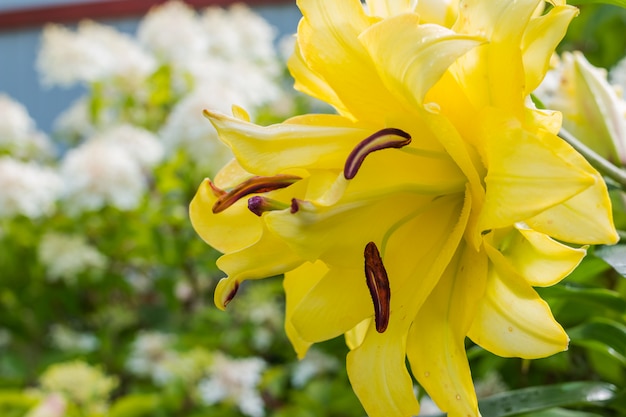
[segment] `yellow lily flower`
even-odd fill
[[[235,107],[233,117],[209,111],[205,113],[236,157],[214,180],[204,180],[189,208],[193,227],[206,242],[224,253],[217,264],[227,275],[216,287],[215,304],[224,309],[243,281],[283,274],[287,299],[285,330],[300,358],[313,343],[344,335],[348,346],[347,367],[352,386],[370,417],[416,415],[420,407],[413,393],[413,377],[423,386],[441,409],[453,416],[480,416],[465,350],[465,337],[498,355],[537,359],[567,349],[569,338],[532,287],[553,285],[573,271],[587,250],[556,241],[580,245],[617,242],[607,191],[601,176],[574,150],[556,135],[561,124],[558,115],[525,107],[529,93],[543,80],[551,55],[577,10],[558,0],[544,13],[542,0],[467,0],[442,8],[436,1],[368,0],[364,8],[359,0],[298,0],[302,14],[295,51],[289,66],[299,89],[334,106],[337,115],[303,115],[269,127],[256,126],[242,109]]]

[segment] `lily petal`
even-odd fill
[[[487,268],[487,258],[465,245],[461,245],[455,257],[416,317],[409,333],[407,344],[407,353],[413,374],[441,409],[452,416],[479,416],[476,396],[465,349],[465,338],[486,288]]]
[[[572,6],[556,6],[548,13],[542,16],[532,19],[529,23],[522,40],[523,60],[525,75],[525,93],[529,94],[537,88],[543,79],[549,67],[550,60],[553,53],[557,46],[563,38],[572,19],[578,15],[578,9]]]
[[[299,359],[303,359],[312,343],[302,338],[300,334],[293,325],[292,320],[294,310],[300,305],[301,301],[305,296],[322,278],[328,270],[324,263],[319,261],[314,263],[307,262],[295,269],[286,273],[283,282],[286,298],[285,327],[286,333]]]
[[[558,242],[546,235],[529,228],[523,224],[518,224],[512,237],[507,242],[506,248],[500,250],[519,274],[523,276],[531,286],[540,287],[550,286],[559,282],[577,267],[586,254],[586,247],[574,248]]]
[[[351,268],[332,268],[319,281],[300,301],[293,309],[292,322],[299,335],[305,340],[314,343],[328,340],[343,334],[365,319],[372,316],[373,309],[371,300],[365,282],[362,259],[358,266]]]
[[[259,239],[262,233],[263,227],[259,219],[247,209],[247,201],[239,201],[224,212],[217,214],[212,213],[212,208],[218,199],[209,179],[204,179],[190,205],[189,212],[192,225],[201,238],[210,245],[222,253],[236,251],[251,245]]]
[[[596,178],[588,172],[571,163],[566,155],[562,155],[561,149],[555,147],[562,139],[547,133],[533,133],[523,129],[517,121],[489,112],[484,123],[484,132],[488,173],[485,178],[486,188],[485,203],[480,224],[482,231],[508,226],[538,214],[567,200],[596,184]]]
[[[214,296],[216,306],[223,310],[231,299],[239,286],[244,280],[267,278],[282,274],[295,268],[303,263],[304,259],[296,255],[284,241],[264,228],[261,236],[256,243],[238,251],[226,253],[217,260],[217,266],[229,276],[218,283]]]
[[[382,21],[372,26],[360,35],[359,40],[378,64],[377,69],[386,86],[402,101],[411,106],[421,107],[427,92],[441,77],[451,64],[462,55],[484,42],[481,38],[459,34],[435,24],[419,24],[419,16],[415,14],[403,14]]]
[[[380,16],[384,18],[407,12],[414,12],[421,1],[413,0],[367,0],[367,4],[370,15]]]
[[[304,61],[310,69],[324,79],[342,101],[349,114],[342,114],[360,120],[369,121],[373,124],[383,122],[386,113],[392,113],[393,108],[398,107],[394,100],[378,77],[372,60],[358,40],[358,35],[380,18],[367,16],[360,2],[355,0],[344,1],[328,0],[299,0],[298,4],[304,17],[299,26],[298,40]],[[363,94],[363,86],[367,86],[367,94]],[[298,80],[301,84],[305,80]]]
[[[485,248],[491,262],[489,269],[486,293],[470,329],[468,335],[474,342],[493,353],[503,357],[516,357],[532,359],[545,357],[567,349],[569,338],[563,329],[553,317],[549,306],[523,278],[519,276],[503,255],[486,243]]]
[[[313,115],[298,118],[288,123],[263,127],[216,112],[205,111],[205,115],[209,118],[219,133],[220,139],[230,146],[237,159],[246,170],[262,175],[273,175],[295,167],[302,168],[313,166],[317,169],[342,169],[345,162],[345,158],[357,143],[369,135],[371,131],[356,127],[351,121],[340,116],[328,115]]]

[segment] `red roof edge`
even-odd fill
[[[101,0],[101,1],[22,8],[4,11],[0,11],[0,31],[11,30],[42,26],[47,23],[70,23],[79,21],[83,19],[99,19],[133,17],[143,15],[152,7],[165,2],[167,0]],[[197,8],[211,6],[227,6],[242,1],[240,0],[185,0],[187,4]],[[246,0],[245,3],[251,6],[292,3],[294,0]]]

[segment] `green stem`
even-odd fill
[[[626,191],[626,171],[619,168],[601,156],[579,140],[565,129],[560,129],[559,136],[566,141],[586,158],[588,162],[602,174],[612,179],[621,186],[622,190]]]

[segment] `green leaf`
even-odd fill
[[[569,301],[579,304],[586,304],[601,308],[603,310],[609,309],[622,314],[626,313],[626,301],[618,292],[607,289],[599,288],[588,288],[570,284],[562,283],[551,287],[535,288],[541,296],[546,299],[550,298]]]
[[[598,257],[602,259],[612,267],[617,272],[624,277],[626,277],[626,245],[622,244],[621,245],[609,246],[604,246],[596,249],[595,254]]]
[[[589,405],[604,405],[618,396],[618,390],[614,385],[600,382],[569,382],[547,386],[538,386],[497,394],[478,402],[483,417],[502,417],[515,415],[523,413],[529,413],[558,407],[588,404]]]
[[[618,360],[626,367],[626,326],[620,323],[606,319],[595,319],[595,320],[582,324],[568,331],[572,344],[585,347],[599,351],[609,355]]]
[[[561,408],[554,408],[552,409],[546,410],[538,412],[526,413],[517,415],[516,417],[603,417],[599,414],[579,411],[575,411]]]
[[[606,4],[618,6],[626,8],[626,0],[570,0],[572,1],[568,1],[568,3],[574,5],[579,6],[577,5],[594,4]]]

